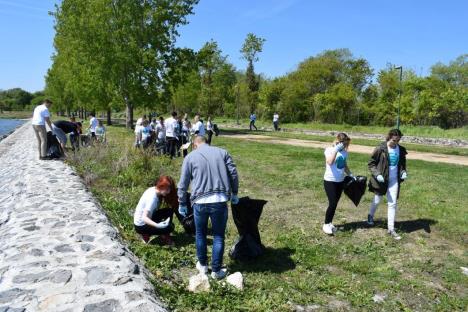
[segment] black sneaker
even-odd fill
[[[368,225],[373,226],[374,224],[374,220],[372,215],[368,214],[367,223]]]

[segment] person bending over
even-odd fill
[[[172,207],[173,203],[169,200],[172,194],[176,192],[174,180],[168,176],[161,176],[157,181],[155,186],[148,188],[141,197],[135,210],[134,217],[134,227],[136,232],[141,235],[142,240],[146,243],[148,243],[152,235],[159,235],[163,243],[169,245],[173,245],[173,242],[169,234],[174,230],[174,224],[172,223],[173,209]],[[171,208],[160,209],[161,205],[164,200]]]

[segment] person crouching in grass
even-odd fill
[[[333,146],[326,148],[324,153],[326,162],[326,168],[324,176],[324,188],[329,202],[325,217],[325,221],[322,228],[326,234],[333,235],[336,231],[336,229],[332,222],[338,202],[343,192],[345,174],[351,176],[352,175],[347,165],[347,161],[348,155],[347,151],[351,140],[345,133],[338,133],[334,141]]]
[[[162,175],[156,182],[155,186],[149,188],[143,193],[135,210],[134,217],[134,223],[135,231],[141,235],[142,240],[147,244],[150,240],[151,236],[155,235],[159,235],[162,243],[168,245],[172,245],[174,244],[169,234],[174,230],[174,225],[172,222],[173,211],[172,206],[174,205],[172,197],[176,196],[176,189],[174,180],[171,177]],[[160,209],[163,200],[170,207],[168,208]]]

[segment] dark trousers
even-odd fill
[[[146,224],[141,226],[134,225],[135,231],[140,234],[153,235],[162,235],[171,233],[174,229],[174,225],[172,222],[173,210],[169,208],[166,209],[156,210],[151,217],[154,222],[158,223],[163,221],[170,217],[171,219],[169,225],[165,228],[160,229]]]
[[[325,218],[325,224],[331,223],[333,219],[338,202],[342,194],[344,185],[344,182],[337,182],[325,181],[324,179],[324,187],[329,203],[326,213]]]
[[[185,134],[187,135],[182,135],[182,145],[187,143],[188,141],[188,135],[190,134]],[[182,151],[183,157],[186,157],[188,153],[188,149],[185,149]]]
[[[253,120],[251,121],[250,122],[249,129],[252,130],[252,128],[255,128],[255,130],[258,130],[256,126],[255,125],[255,121]]]
[[[176,152],[178,140],[174,137],[166,137],[167,145],[167,152],[171,157],[171,158],[176,156]]]
[[[211,145],[212,135],[213,137],[213,132],[212,130],[208,130],[207,133],[208,135],[207,142],[210,146]]]
[[[275,132],[276,131],[278,131],[278,126],[279,124],[276,120],[275,122],[273,122]]]

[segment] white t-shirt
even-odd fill
[[[177,125],[177,119],[176,121],[173,117],[169,117],[171,118],[166,119],[164,123],[166,131],[166,137],[176,137],[176,133],[175,133]]]
[[[140,130],[140,126],[141,127],[143,122],[143,118],[141,117],[137,119],[135,126],[135,131],[134,129],[135,134],[138,134]]]
[[[97,125],[98,127],[98,122],[97,118],[93,117],[90,120],[90,130],[91,132],[95,132]]]
[[[199,121],[193,125],[192,129],[193,133],[197,132],[198,130],[198,135],[203,136],[205,135],[205,129],[204,124],[200,121]]]
[[[274,114],[273,117],[273,122],[277,122],[279,119],[279,115],[278,114]]]
[[[49,111],[46,105],[44,104],[40,105],[38,105],[34,110],[32,121],[32,125],[45,125],[45,119],[46,117],[50,117]]]
[[[392,148],[388,147],[389,159],[389,184],[392,185],[396,182],[398,181],[398,167],[400,151],[399,152],[399,147],[398,145],[394,148]]]
[[[206,126],[206,130],[208,131],[211,130],[212,132],[213,128],[213,125],[211,121],[208,121]]]
[[[157,210],[160,206],[160,202],[158,197],[156,193],[156,189],[154,186],[149,188],[143,193],[135,210],[134,217],[134,224],[138,226],[144,226],[145,224],[143,217],[145,211],[149,211],[148,215],[150,219],[153,213],[153,212]]]
[[[157,125],[156,126],[157,137],[159,141],[161,141],[165,140],[166,132],[164,125],[162,124],[158,121]]]
[[[344,180],[345,174],[346,161],[348,156],[348,154],[345,150],[341,150],[343,151],[337,152],[335,159],[332,165],[328,165],[326,162],[326,168],[324,176],[325,181],[337,182],[341,182]],[[326,148],[324,153],[326,157],[330,155],[334,152],[334,146]]]

